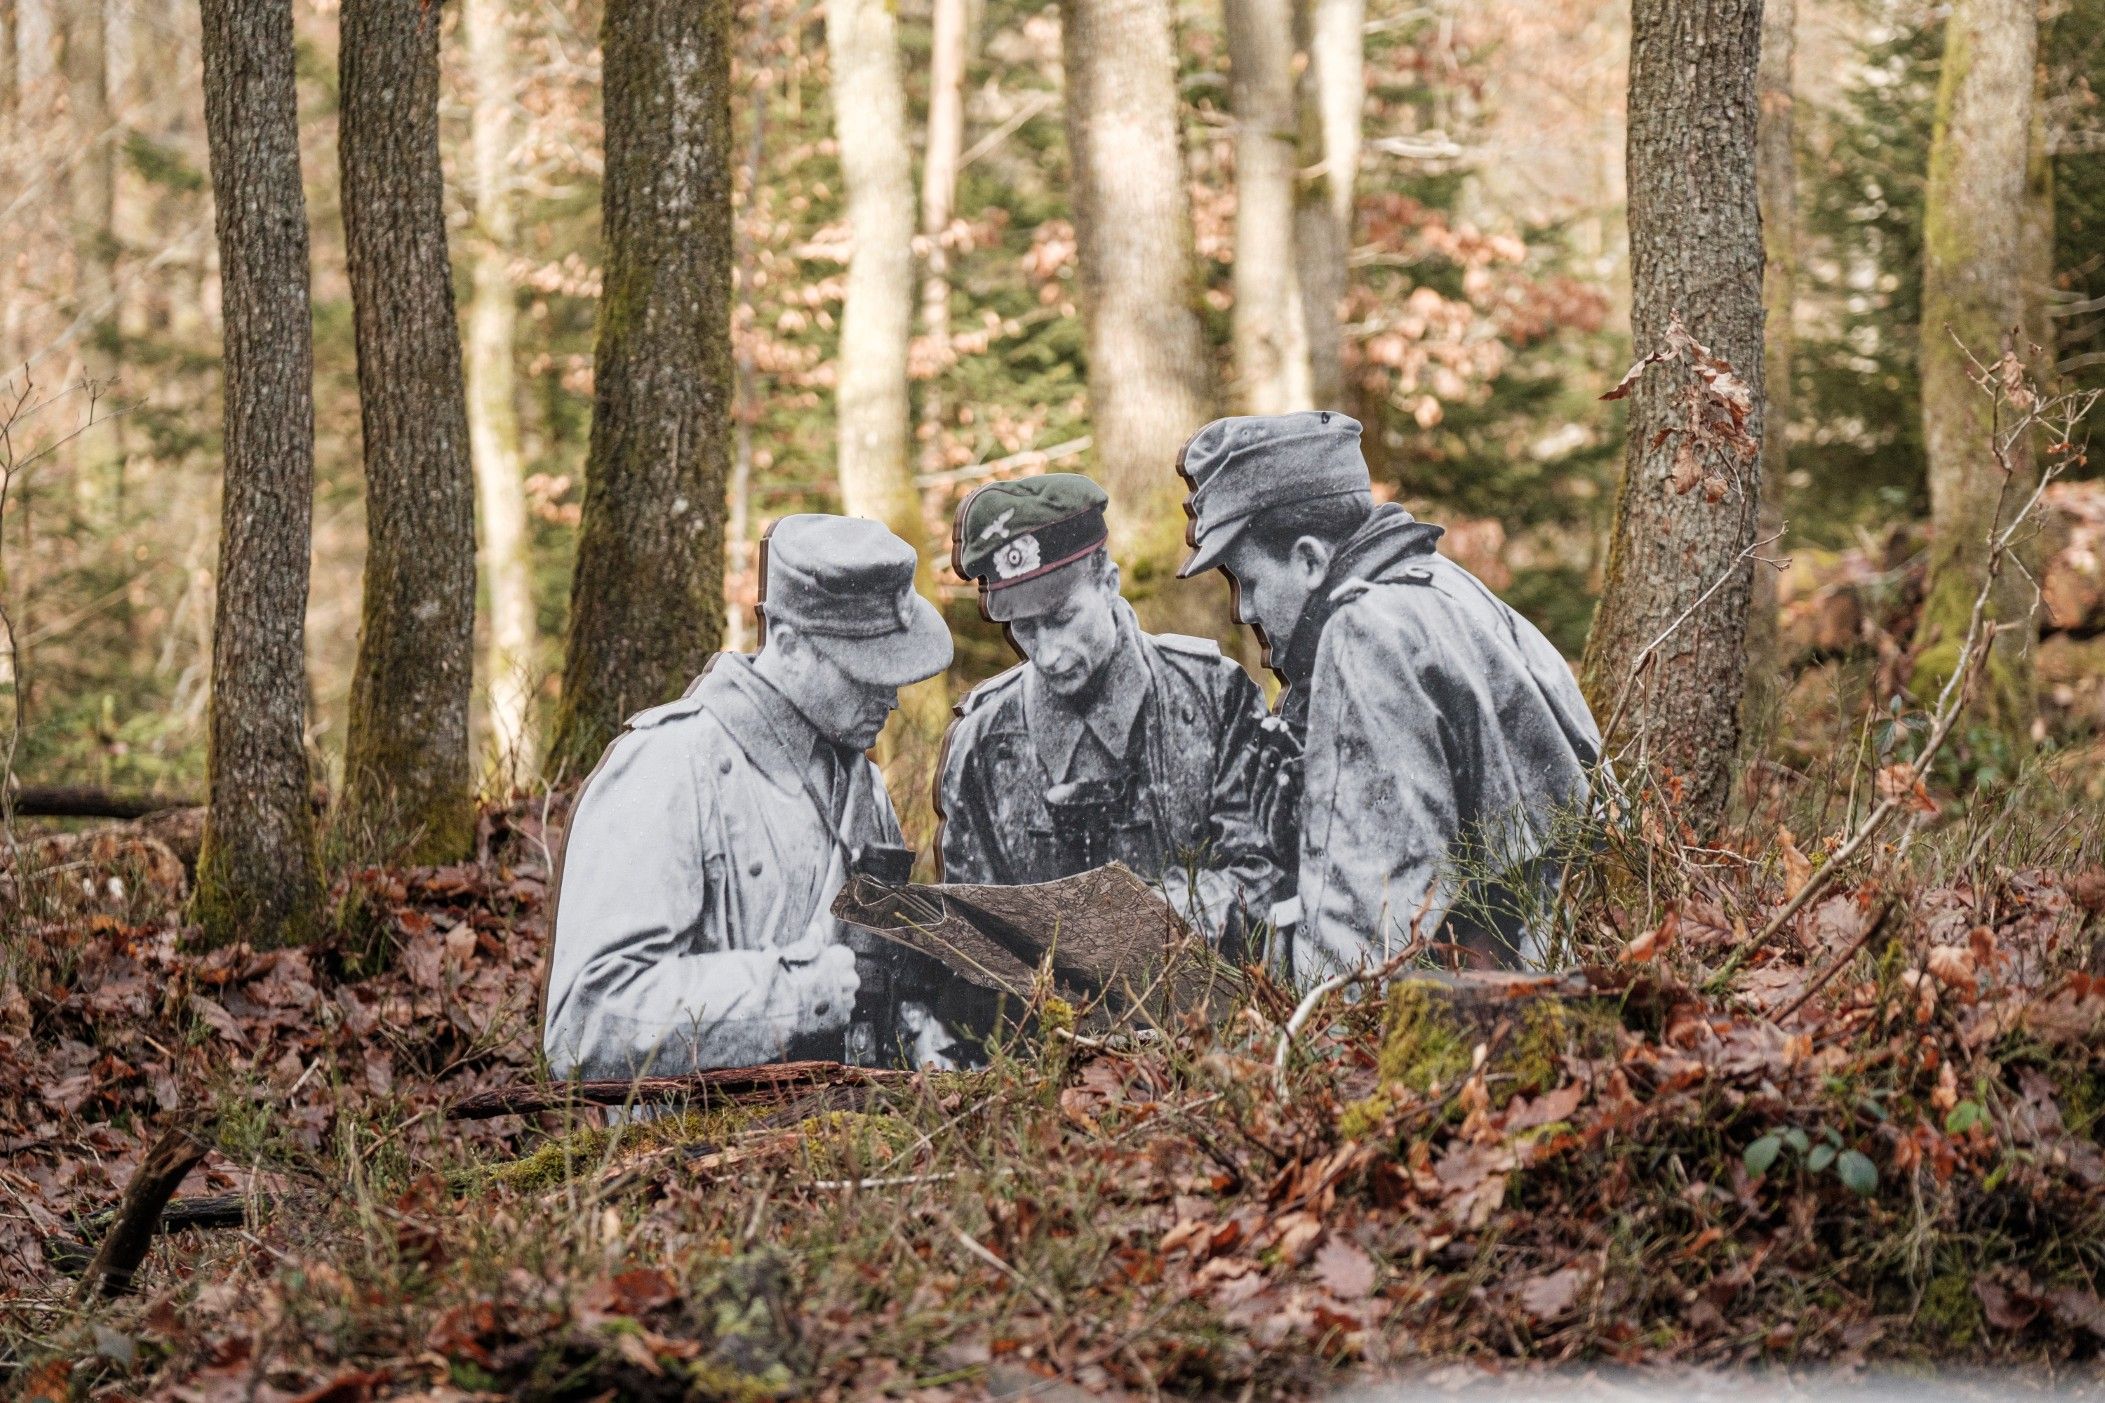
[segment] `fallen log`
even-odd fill
[[[155,1230],[158,1236],[186,1230],[210,1230],[248,1226],[258,1214],[269,1212],[280,1204],[277,1195],[220,1194],[171,1199],[164,1207]],[[84,1237],[51,1237],[44,1242],[45,1257],[55,1267],[71,1276],[83,1273],[93,1260],[97,1245],[115,1224],[123,1209],[121,1204],[90,1216],[80,1224]]]
[[[533,1114],[582,1104],[612,1106],[690,1099],[704,1104],[755,1097],[779,1098],[801,1091],[840,1085],[876,1085],[905,1081],[913,1075],[910,1071],[849,1066],[830,1061],[804,1061],[710,1070],[683,1076],[602,1079],[522,1085],[475,1093],[454,1104],[447,1113],[452,1120],[486,1119],[509,1114]]]
[[[98,818],[130,821],[175,809],[198,807],[202,801],[185,795],[121,793],[91,788],[53,786],[23,786],[10,790],[10,806],[14,814],[21,817],[64,818]]]

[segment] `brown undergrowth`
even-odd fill
[[[1102,1392],[1291,1395],[1414,1361],[2007,1361],[2085,1369],[2105,1339],[2105,978],[2096,919],[2105,899],[2097,804],[2041,768],[2020,795],[1915,813],[1761,950],[1743,946],[1849,828],[1850,799],[1823,801],[1806,775],[1751,784],[1738,840],[1694,849],[1673,838],[1669,811],[1609,829],[1573,879],[1564,940],[1587,970],[1560,995],[1461,1011],[1424,982],[1329,1000],[1292,1043],[1282,1097],[1271,1064],[1295,996],[1258,978],[1242,1006],[1109,1049],[1060,1032],[999,1047],[991,1067],[762,1107],[699,1107],[683,1118],[603,1124],[597,1112],[453,1122],[445,1107],[471,1092],[531,1079],[546,867],[537,807],[486,813],[479,861],[450,869],[361,873],[339,888],[340,934],[306,950],[186,952],[175,912],[101,887],[9,917],[0,1016],[0,1381],[22,1395],[350,1399],[432,1391],[565,1397],[992,1396],[1056,1384]],[[184,1192],[248,1194],[248,1226],[164,1235],[127,1299],[73,1305],[79,1249],[161,1128],[216,1115],[216,1146]]]

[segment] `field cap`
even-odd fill
[[[1185,579],[1214,567],[1254,514],[1277,505],[1369,492],[1372,483],[1360,444],[1362,425],[1348,415],[1328,410],[1217,419],[1200,429],[1187,443],[1178,465],[1190,488],[1186,505],[1195,554],[1178,574]]]
[[[767,622],[791,625],[858,680],[897,687],[928,678],[949,667],[953,653],[950,634],[937,609],[913,589],[917,557],[913,548],[875,520],[818,514],[796,514],[779,519],[765,536],[762,607]]]
[[[986,484],[972,492],[958,508],[953,533],[953,565],[960,577],[979,580],[986,616],[1000,621],[1045,612],[1062,600],[1078,576],[1076,570],[1103,548],[1109,535],[1104,515],[1109,498],[1095,482],[1078,474],[1054,473]]]

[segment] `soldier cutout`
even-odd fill
[[[1118,861],[1161,888],[1169,903],[1211,937],[1238,946],[1251,914],[1264,916],[1277,874],[1252,806],[1264,702],[1255,682],[1211,640],[1145,633],[1119,590],[1119,571],[1106,552],[1105,493],[1089,479],[1074,474],[1049,474],[981,486],[959,506],[953,534],[953,564],[959,576],[979,580],[983,616],[1000,623],[1024,662],[975,688],[961,703],[946,740],[936,793],[942,880],[954,883],[1022,884],[1055,880]]]
[[[906,685],[945,670],[953,657],[949,633],[935,608],[913,591],[915,550],[873,520],[797,514],[772,527],[762,553],[764,645],[756,655],[718,653],[681,699],[638,713],[610,746],[582,789],[559,856],[543,1047],[555,1076],[623,1077],[762,1063],[793,1055],[893,1061],[893,1034],[939,1033],[927,1010],[910,1009],[897,1030],[864,1006],[892,970],[886,955],[861,958],[829,908],[851,869],[904,881],[910,861],[883,781],[866,754]]]
[[[1417,933],[1462,947],[1473,962],[1513,966],[1530,955],[1557,876],[1551,849],[1557,817],[1585,804],[1588,768],[1600,758],[1600,734],[1568,666],[1552,644],[1464,568],[1434,552],[1442,531],[1392,504],[1375,507],[1357,421],[1337,412],[1217,419],[1190,439],[1178,465],[1190,488],[1188,540],[1196,549],[1182,576],[1220,567],[1235,583],[1237,619],[1255,626],[1282,681],[1258,809],[1288,876],[1274,924],[1290,928],[1291,973],[1304,980],[1379,959]]]

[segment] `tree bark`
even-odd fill
[[[1291,0],[1225,0],[1226,37],[1231,66],[1230,103],[1235,119],[1236,250],[1233,274],[1237,401],[1245,414],[1275,414],[1312,407],[1309,346],[1294,246],[1300,142],[1293,60],[1295,52]]]
[[[306,936],[322,896],[304,740],[304,618],[308,592],[313,473],[313,370],[306,213],[300,173],[292,0],[201,0],[205,110],[220,259],[224,337],[224,472],[208,757],[208,823],[199,862],[195,912],[211,942],[245,939],[264,945]]]
[[[19,20],[16,0],[0,0],[0,118],[13,118],[18,102],[20,60],[19,47]]]
[[[1128,588],[1144,593],[1161,588],[1183,559],[1182,483],[1173,471],[1177,453],[1210,413],[1213,376],[1197,308],[1189,189],[1180,143],[1172,12],[1167,0],[1062,0],[1065,115],[1072,172],[1072,209],[1078,244],[1077,273],[1088,346],[1088,382],[1098,474],[1111,498],[1112,546],[1125,568]]]
[[[935,597],[935,558],[927,547],[921,500],[909,454],[908,358],[914,299],[912,247],[915,213],[895,19],[887,0],[826,0],[826,27],[836,131],[853,245],[846,281],[839,347],[837,395],[837,468],[843,507],[848,514],[880,521],[918,551],[917,588]],[[906,689],[901,697],[901,719],[928,741],[941,736],[949,716],[946,682],[939,677]]]
[[[1318,407],[1344,408],[1340,310],[1349,289],[1349,266],[1365,78],[1362,52],[1363,0],[1295,0],[1296,44],[1307,56],[1299,81],[1299,163],[1304,174],[1297,184],[1294,240],[1308,354],[1311,401]]]
[[[923,390],[920,417],[922,471],[932,472],[944,469],[941,431],[945,421],[944,376],[956,359],[951,351],[949,253],[942,239],[953,219],[963,128],[963,92],[966,74],[969,18],[967,0],[933,0],[930,90],[921,192],[921,231],[927,251],[921,298],[922,330],[931,359],[931,372]]]
[[[438,864],[466,857],[473,843],[474,816],[468,725],[472,693],[475,592],[475,503],[460,345],[447,243],[438,128],[438,11],[423,0],[345,0],[341,8],[341,182],[349,282],[353,299],[369,532],[361,628],[351,687],[340,834],[357,857]]]
[[[1643,736],[1640,762],[1680,777],[1688,826],[1702,835],[1722,814],[1738,739],[1751,563],[1745,554],[1759,522],[1760,463],[1684,432],[1695,372],[1685,360],[1659,365],[1640,378],[1631,400],[1624,479],[1618,494],[1602,597],[1585,651],[1581,675],[1590,701],[1606,726],[1626,685],[1630,699],[1617,730]],[[1763,401],[1763,250],[1756,181],[1757,77],[1762,0],[1632,0],[1628,158],[1634,345],[1640,356],[1662,349],[1677,316],[1694,338],[1728,361],[1753,396],[1746,431],[1760,439]],[[1703,472],[1729,485],[1714,503],[1706,489],[1675,491],[1675,455],[1693,449]]]
[[[1925,195],[1921,389],[1933,532],[1926,601],[1916,637],[1918,654],[1911,686],[1919,699],[1933,697],[1954,668],[1985,567],[1989,538],[2017,512],[2030,490],[2030,462],[2019,444],[2016,480],[2005,483],[1990,453],[1994,405],[1973,381],[1970,355],[1992,365],[2026,324],[2023,276],[2029,157],[2034,124],[2037,0],[1957,0],[1948,19]],[[2016,748],[2028,748],[2034,705],[2032,591],[2023,571],[2005,570],[1990,601],[1990,619],[2019,626],[2000,634],[1989,654],[1977,719]]]
[[[102,328],[114,320],[115,194],[116,173],[109,88],[108,18],[105,0],[69,0],[56,12],[70,125],[76,153],[68,178],[76,272],[76,316]],[[124,460],[120,426],[115,421],[88,429],[76,444],[75,493],[85,521],[100,532],[114,529],[123,493]],[[71,381],[104,381],[111,378],[97,366],[77,361]],[[107,403],[96,408],[98,420],[110,413]]]
[[[518,236],[508,166],[514,135],[510,112],[515,85],[503,0],[466,0],[460,14],[474,99],[469,120],[476,222],[467,341],[468,424],[482,528],[483,571],[490,603],[486,657],[489,729],[497,774],[513,786],[533,777],[536,758],[529,717],[535,679],[537,637],[527,511],[516,403],[517,296],[507,266]]]
[[[583,774],[633,711],[677,695],[719,645],[722,630],[723,530],[731,397],[730,0],[610,0],[602,24],[606,148],[603,184],[603,288],[595,353],[595,401],[581,530],[573,579],[562,694],[549,759],[566,774]]]
[[[1766,265],[1764,275],[1764,342],[1765,432],[1762,443],[1760,537],[1780,537],[1784,524],[1781,503],[1789,461],[1788,431],[1791,420],[1798,221],[1794,97],[1797,0],[1765,0],[1758,79],[1757,181]],[[1780,670],[1778,652],[1778,583],[1776,567],[1757,562],[1752,573],[1746,645],[1750,701],[1771,695]]]

